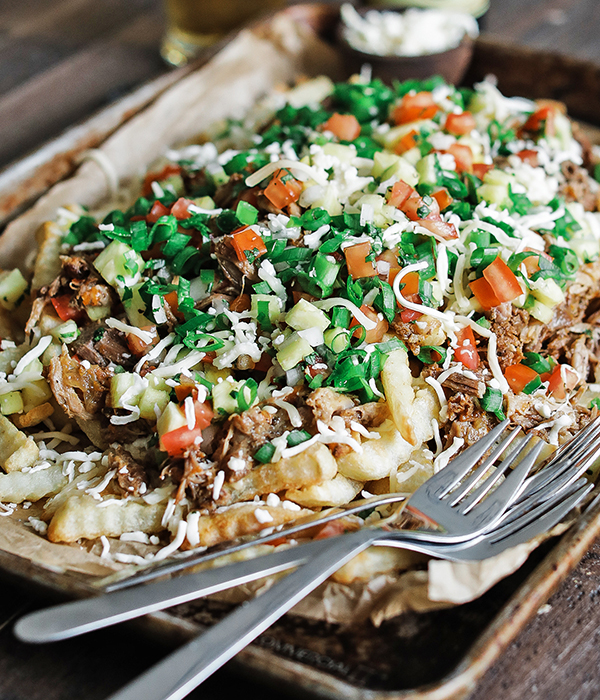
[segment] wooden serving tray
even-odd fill
[[[575,567],[600,532],[600,504],[593,503],[579,523],[558,541],[549,542],[532,554],[524,566],[473,603],[428,613],[408,613],[395,617],[376,629],[369,624],[346,628],[287,615],[233,661],[239,671],[295,692],[327,698],[350,698],[358,700],[438,700],[465,697],[563,579]],[[122,125],[157,99],[162,93],[211,58],[207,54],[195,64],[157,79],[44,147],[0,174],[0,222],[6,223],[51,186],[74,171],[81,153],[100,144]],[[475,53],[465,83],[470,85],[491,73],[497,77],[499,87],[505,94],[562,100],[574,118],[588,121],[592,135],[600,124],[600,67],[554,54],[497,44],[483,37],[476,42]],[[209,600],[201,600],[135,621],[138,630],[168,645],[177,645],[227,614],[231,606]],[[69,572],[55,572],[0,549],[0,573],[55,597],[88,596],[95,590],[88,576]],[[328,4],[295,5],[250,27],[261,36],[284,14],[333,42],[337,9]]]

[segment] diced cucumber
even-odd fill
[[[311,208],[323,208],[332,216],[337,216],[343,213],[343,208],[339,198],[337,187],[334,183],[330,183],[322,188],[322,196],[312,203]]]
[[[301,298],[291,310],[286,314],[285,319],[287,324],[296,330],[305,330],[315,327],[323,331],[331,324],[326,314],[304,298]]]
[[[204,373],[207,380],[213,384],[219,383],[219,380],[225,380],[231,376],[231,369],[227,368],[219,369],[213,365],[208,363],[204,365]]]
[[[17,305],[19,301],[27,289],[28,284],[19,269],[16,268],[11,271],[2,273],[0,277],[0,303],[6,310],[13,310]]]
[[[202,209],[208,210],[212,210],[216,208],[216,205],[213,199],[209,196],[202,196],[192,200],[195,205]]]
[[[420,121],[404,124],[390,128],[386,133],[376,135],[377,140],[380,141],[385,148],[393,151],[396,144],[406,135],[413,131],[421,132],[425,130],[431,131],[439,128],[432,120],[420,120]]]
[[[91,321],[98,321],[103,319],[109,316],[111,312],[111,306],[86,306],[85,309],[86,313]]]
[[[347,349],[350,343],[350,333],[344,329],[336,327],[325,331],[324,336],[325,343],[334,353],[339,353]]]
[[[277,354],[277,359],[283,370],[287,371],[293,368],[301,362],[304,358],[313,353],[313,348],[307,341],[299,336],[297,332],[294,332],[280,345]]]
[[[224,380],[214,385],[212,390],[213,408],[215,414],[224,413],[230,414],[236,412],[238,408],[237,398],[233,394],[241,388],[243,382],[239,382]]]
[[[80,332],[76,322],[71,319],[57,326],[50,331],[52,336],[62,343],[68,344],[74,341],[78,337]]]
[[[435,185],[438,177],[437,168],[437,154],[429,154],[420,159],[416,166],[416,170],[419,177],[419,183],[424,184]]]
[[[36,358],[23,368],[23,374],[37,374],[41,377],[44,367],[41,360]]]
[[[484,174],[483,184],[477,190],[477,194],[479,198],[489,203],[495,203],[501,206],[509,197],[509,185],[514,182],[511,175],[497,169],[493,169]]]
[[[581,262],[591,262],[597,260],[600,252],[599,242],[596,238],[585,236],[587,237],[575,237],[570,240],[569,243],[570,248],[575,252]]]
[[[352,146],[329,142],[323,145],[323,152],[328,155],[335,157],[341,162],[346,163],[350,163],[356,156],[356,148]]]
[[[174,430],[187,426],[187,420],[183,410],[174,402],[168,402],[157,422],[157,430],[160,437]]]
[[[259,302],[267,302],[268,306],[269,318],[272,323],[278,323],[281,319],[283,308],[283,303],[281,299],[275,295],[263,294],[253,294],[251,297],[251,308],[250,313],[255,320],[258,316],[258,306]]]
[[[529,295],[526,300],[523,308],[529,312],[531,316],[543,323],[548,323],[552,320],[553,314],[553,308],[546,305],[531,295]]]
[[[5,394],[0,395],[0,413],[3,415],[11,415],[11,414],[23,412],[24,405],[20,391],[12,391]]]
[[[37,381],[30,383],[21,390],[21,395],[23,403],[23,411],[26,412],[37,406],[49,401],[52,397],[52,392],[46,380],[44,378]]]
[[[98,256],[93,263],[95,268],[102,276],[107,283],[119,290],[130,288],[138,282],[144,267],[144,260],[139,254],[126,244],[117,240],[113,240]]]
[[[417,171],[414,166],[403,157],[396,154],[384,151],[379,151],[374,154],[374,165],[372,171],[372,176],[383,182],[393,178],[396,180],[401,180],[414,187],[419,182],[419,176]]]
[[[115,408],[124,408],[124,403],[130,406],[136,405],[143,391],[143,387],[139,387],[139,391],[130,391],[136,384],[139,378],[135,374],[124,372],[112,376],[110,390],[111,405]],[[123,395],[128,392],[125,403],[123,401]]]
[[[157,409],[160,416],[169,402],[170,392],[148,386],[142,393],[138,403],[141,418],[152,421],[156,419]]]
[[[329,77],[322,75],[303,82],[292,88],[285,93],[285,98],[288,103],[297,109],[304,106],[319,104],[334,91],[334,84]]]
[[[548,278],[529,282],[531,293],[537,300],[551,308],[563,302],[565,298],[564,292],[555,280],[550,278]]]
[[[141,285],[137,284],[131,288],[131,296],[123,302],[129,322],[136,327],[141,328],[152,324],[151,320],[144,315],[146,308],[145,302],[143,301],[139,292]]]

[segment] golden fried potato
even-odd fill
[[[381,438],[377,440],[373,439],[367,440],[362,443],[362,453],[353,451],[337,459],[338,471],[347,478],[360,481],[376,480],[387,477],[401,464],[407,461],[414,449],[413,445],[404,439],[393,420],[388,419],[383,424],[371,431],[381,434]]]
[[[102,536],[117,537],[125,533],[141,531],[150,534],[154,534],[163,531],[162,519],[166,508],[165,504],[152,505],[133,501],[124,502],[119,499],[114,499],[114,504],[103,506],[91,496],[80,495],[68,498],[58,509],[51,520],[48,530],[48,538],[53,542],[73,542],[81,538],[92,539]]]
[[[277,526],[312,514],[312,511],[303,509],[291,510],[280,505],[272,506],[250,502],[252,503],[240,503],[208,515],[201,516],[198,520],[199,546],[212,546],[220,542],[231,540],[243,535],[256,533],[263,529]]]
[[[317,443],[296,456],[282,459],[275,463],[268,463],[254,469],[247,475],[235,482],[229,483],[224,486],[218,502],[225,505],[243,500],[248,500],[256,495],[276,493],[290,489],[296,489],[310,487],[331,480],[336,474],[338,469],[336,461],[329,450],[325,445]]]
[[[0,474],[0,502],[19,503],[26,501],[34,502],[44,497],[56,494],[68,484],[68,477],[63,474],[62,465],[54,465],[44,469],[33,471],[12,471],[7,474]]]
[[[55,222],[47,221],[41,226],[36,235],[38,246],[38,253],[35,261],[32,281],[31,286],[32,292],[37,292],[43,287],[50,285],[53,280],[57,277],[61,270],[60,251],[63,235],[63,233],[60,228]]]
[[[39,457],[39,450],[37,445],[33,438],[28,437],[15,426],[9,419],[4,416],[0,415],[0,465],[6,472],[19,471],[26,467],[33,466]]]
[[[322,483],[299,489],[288,490],[285,495],[285,498],[303,506],[312,508],[317,507],[336,506],[345,504],[354,499],[363,487],[364,482],[350,479],[338,473],[333,479]]]
[[[360,581],[367,581],[379,574],[396,572],[408,569],[429,559],[425,555],[407,550],[389,547],[371,547],[355,557],[333,574],[332,579],[338,583],[347,584]]]

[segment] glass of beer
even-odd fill
[[[180,66],[185,64],[200,51],[255,17],[270,10],[275,10],[286,5],[288,0],[165,0],[167,27],[161,48],[161,55],[166,62],[174,66]]]

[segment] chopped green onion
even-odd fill
[[[500,390],[487,386],[484,394],[480,401],[483,409],[488,412],[494,413],[499,420],[504,420],[505,416],[503,410],[503,396]]]
[[[251,225],[256,223],[258,219],[258,210],[254,206],[243,200],[240,200],[236,209],[236,216],[242,225]]]
[[[539,375],[538,375],[525,386],[522,391],[526,394],[531,394],[543,384]]]
[[[293,447],[306,441],[311,438],[311,434],[304,430],[292,430],[287,437],[287,441],[288,447]]]
[[[276,450],[275,446],[271,442],[266,442],[255,452],[254,457],[255,460],[263,464],[271,462],[271,460]]]
[[[237,403],[239,411],[242,412],[248,410],[254,402],[257,396],[257,391],[258,387],[257,382],[250,377],[240,388],[237,393]]]
[[[425,364],[443,363],[446,357],[447,353],[443,347],[437,346],[422,346],[418,355],[417,358]]]
[[[332,308],[332,325],[335,327],[345,328],[349,328],[351,320],[351,314],[350,310],[346,308],[341,306],[337,306]]]
[[[541,354],[533,352],[525,352],[523,361],[521,363],[533,369],[540,374],[546,373],[551,371],[552,367],[548,359],[543,357]]]

